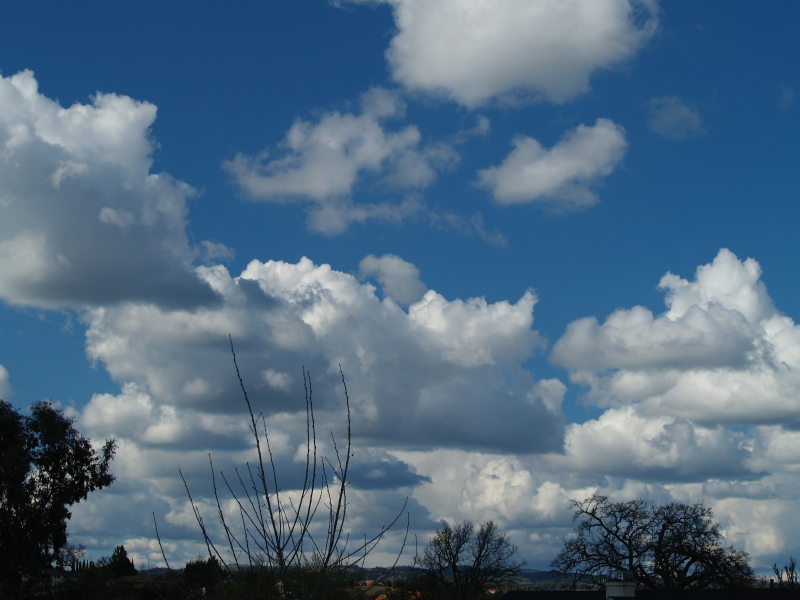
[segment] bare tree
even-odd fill
[[[68,543],[61,548],[55,562],[56,567],[63,569],[68,569],[74,572],[78,570],[78,566],[86,555],[86,550],[84,544],[75,545],[71,543]]]
[[[723,544],[723,536],[710,508],[700,504],[673,503],[661,506],[652,506],[640,499],[614,503],[602,495],[594,495],[586,500],[571,502],[575,510],[573,520],[578,521],[574,536],[566,540],[562,549],[551,565],[564,573],[573,573],[576,578],[586,576],[599,580],[611,571],[629,571],[638,582],[650,588],[685,589],[704,588],[713,585],[728,587],[750,587],[755,580],[747,552]]]
[[[350,568],[360,565],[405,511],[405,503],[392,522],[383,526],[377,534],[355,541],[350,539],[345,529],[348,506],[348,478],[352,449],[350,403],[344,376],[340,366],[346,416],[346,439],[341,447],[331,433],[333,456],[322,456],[318,451],[311,376],[303,369],[305,394],[306,434],[304,474],[299,488],[288,492],[281,487],[265,418],[254,411],[237,364],[235,351],[231,340],[231,351],[238,380],[247,409],[258,462],[236,470],[233,477],[216,471],[209,455],[217,518],[223,532],[222,539],[214,539],[182,473],[183,482],[210,557],[216,559],[225,571],[231,574],[228,585],[219,587],[223,596],[230,585],[237,586],[236,597],[274,598],[281,600],[312,600],[331,596],[331,585],[340,586],[342,575]],[[238,513],[233,519],[224,509],[223,496],[232,497]],[[312,527],[318,520],[325,520],[324,526]]]
[[[797,563],[796,558],[790,555],[788,563],[782,568],[778,567],[777,563],[773,563],[772,568],[778,582],[779,587],[784,587],[792,589],[796,589],[800,588],[800,573],[797,568]]]
[[[505,580],[518,573],[524,562],[515,562],[514,557],[518,549],[496,526],[492,520],[483,523],[477,528],[468,520],[451,527],[446,521],[438,529],[422,555],[416,557],[416,561],[425,572],[421,588],[425,595],[446,600],[474,600],[484,598],[490,588],[498,586]]]

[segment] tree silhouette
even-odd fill
[[[123,545],[117,545],[106,565],[110,577],[115,578],[136,575],[137,571],[133,563],[129,557]]]
[[[91,491],[109,486],[114,479],[109,469],[115,450],[115,442],[108,439],[99,451],[95,450],[88,439],[81,436],[73,425],[73,420],[48,402],[37,402],[31,407],[30,415],[20,414],[10,403],[0,400],[0,585],[3,591],[18,587],[24,574],[35,574],[39,569],[56,561],[67,540],[67,522],[71,515],[70,507],[88,496]]]
[[[483,523],[476,529],[470,520],[459,523],[452,527],[446,522],[438,529],[422,555],[415,560],[425,571],[421,587],[425,596],[447,600],[473,600],[485,598],[488,589],[499,585],[505,580],[519,572],[524,563],[514,561],[517,547],[510,542],[505,534],[499,531],[492,520]]]
[[[714,520],[711,509],[701,504],[672,503],[660,506],[651,505],[640,499],[613,503],[606,496],[594,495],[584,501],[572,501],[575,509],[573,520],[578,521],[575,536],[566,540],[552,566],[558,570],[598,579],[613,571],[626,571],[631,573],[635,580],[652,589],[658,588],[675,589],[704,588],[714,585],[726,587],[749,587],[754,579],[748,553],[724,544],[719,524]]]

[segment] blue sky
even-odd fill
[[[90,437],[119,439],[116,485],[76,509],[71,536],[99,554],[123,541],[138,563],[158,561],[149,515],[160,514],[176,560],[195,555],[198,546],[175,475],[180,466],[204,489],[203,458],[210,449],[224,466],[247,459],[226,341],[230,333],[240,349],[245,378],[281,441],[288,470],[301,413],[298,373],[303,365],[314,373],[324,423],[340,424],[336,370],[341,362],[354,395],[356,442],[361,452],[353,528],[375,527],[409,496],[413,531],[424,538],[443,519],[493,519],[512,536],[531,567],[546,568],[571,527],[568,501],[592,494],[709,503],[729,537],[763,567],[797,553],[796,532],[800,357],[796,269],[798,174],[798,6],[792,2],[753,3],[501,0],[492,5],[465,0],[284,0],[211,6],[147,2],[7,3],[0,27],[0,394],[22,408],[43,397],[62,403]]]

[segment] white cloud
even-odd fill
[[[309,230],[318,232],[331,236],[343,233],[354,223],[362,224],[368,221],[377,221],[386,223],[399,224],[411,217],[421,213],[425,208],[425,204],[413,196],[408,196],[398,203],[382,202],[374,203],[354,202],[350,199],[331,199],[313,205],[307,209]]]
[[[751,468],[756,471],[763,471],[768,470],[774,473],[786,473],[795,474],[800,472],[800,431],[793,429],[787,429],[779,425],[757,427],[753,445],[754,449],[754,456],[751,462]]]
[[[296,400],[298,380],[280,375],[298,373],[298,366],[306,364],[329,399],[319,409],[338,408],[337,364],[360,385],[352,400],[364,422],[364,434],[391,446],[411,444],[520,445],[535,451],[560,446],[562,387],[529,381],[520,366],[543,341],[532,328],[535,295],[527,291],[517,303],[449,300],[430,290],[405,313],[393,301],[379,301],[371,285],[359,283],[355,278],[304,259],[296,264],[252,261],[239,278],[231,278],[224,266],[198,268],[198,272],[224,300],[221,305],[186,311],[141,304],[93,309],[86,313],[88,353],[91,359],[102,362],[112,377],[146,391],[153,402],[225,414],[241,408],[226,343],[228,335],[248,350],[241,358],[240,367],[251,374],[254,397],[267,413],[287,410],[284,404]],[[401,268],[389,276],[393,286],[416,269],[398,258],[381,264]],[[530,441],[526,414],[548,432]],[[487,422],[501,424],[509,433],[498,441]]]
[[[11,394],[10,378],[7,369],[0,363],[0,399],[8,401]]]
[[[607,119],[598,119],[594,126],[581,125],[567,133],[560,142],[548,150],[533,138],[521,136],[514,140],[514,149],[500,165],[479,171],[479,185],[490,190],[497,202],[504,204],[532,202],[542,203],[560,211],[579,209],[590,206],[598,201],[598,197],[592,189],[602,177],[612,173],[624,156],[627,146],[624,129]]]
[[[656,0],[564,0],[557,2],[546,0],[496,0],[492,2],[468,0],[348,0],[357,3],[384,3],[392,5],[398,30],[386,54],[395,80],[411,89],[437,94],[471,107],[485,103],[495,98],[505,99],[531,96],[561,103],[589,90],[590,76],[597,70],[611,68],[633,57],[658,29]]]
[[[763,566],[785,559],[795,544],[800,529],[792,518],[799,489],[795,474],[764,475],[750,470],[756,450],[747,450],[748,434],[718,427],[704,428],[679,419],[645,417],[628,408],[610,411],[598,419],[568,426],[566,455],[529,456],[493,454],[438,449],[426,452],[400,452],[399,457],[416,466],[418,473],[432,480],[413,489],[413,498],[431,509],[431,520],[492,519],[519,545],[523,557],[543,566],[549,564],[574,526],[570,499],[584,499],[596,492],[617,500],[640,498],[654,503],[681,502],[705,502],[714,512],[728,541],[752,553],[756,564]]]
[[[280,372],[273,369],[267,369],[262,372],[262,376],[265,382],[271,387],[275,389],[287,392],[291,390],[292,378],[287,372]]]
[[[195,255],[186,238],[186,201],[195,191],[164,173],[150,173],[154,145],[149,132],[157,111],[154,105],[113,94],[96,94],[91,105],[75,104],[66,108],[40,94],[33,73],[25,71],[9,77],[0,77],[0,298],[12,303],[48,307],[94,305],[124,300],[155,300],[176,305],[192,305],[213,299],[209,289],[193,273],[190,265]]]
[[[350,480],[355,494],[365,496],[348,511],[352,528],[376,526],[371,501],[381,507],[380,519],[400,507],[410,491],[429,484],[428,476],[400,455],[403,450],[423,448],[514,449],[531,455],[561,448],[564,428],[560,406],[567,388],[558,380],[535,380],[522,366],[542,340],[532,328],[535,294],[527,291],[516,303],[449,300],[431,290],[405,312],[391,299],[379,300],[372,285],[304,258],[297,263],[252,261],[241,275],[233,278],[224,266],[197,267],[197,273],[221,297],[221,303],[188,310],[134,302],[85,311],[88,357],[102,364],[123,389],[117,394],[96,394],[78,416],[81,429],[94,440],[115,436],[121,446],[113,467],[119,480],[110,491],[94,496],[76,510],[71,529],[77,541],[122,528],[133,538],[152,538],[151,511],[157,511],[163,538],[177,544],[173,557],[190,552],[197,537],[177,470],[183,470],[197,499],[207,505],[211,493],[207,451],[212,452],[216,469],[227,471],[254,459],[241,394],[231,361],[228,334],[237,347],[237,360],[256,414],[263,414],[270,433],[270,446],[286,490],[299,484],[297,462],[306,430],[302,365],[311,373],[319,452],[330,451],[329,431],[342,440],[345,415],[339,364],[347,377],[355,448]],[[374,265],[392,286],[420,280],[415,267],[397,257],[383,257]],[[412,498],[417,528],[432,526],[425,507]],[[126,516],[116,515],[121,495],[126,499]]]
[[[317,122],[297,120],[276,150],[253,157],[238,155],[224,165],[250,199],[276,202],[311,202],[312,215],[308,221],[312,229],[327,233],[340,233],[352,222],[373,219],[392,221],[406,217],[407,206],[389,204],[355,205],[349,200],[355,188],[364,179],[372,179],[375,184],[391,190],[418,190],[429,186],[436,178],[437,170],[451,166],[459,158],[451,146],[436,143],[423,146],[421,133],[414,125],[393,132],[386,129],[383,121],[404,116],[404,107],[397,94],[376,87],[362,97],[360,114],[334,112],[324,113]]]
[[[674,96],[654,98],[649,101],[650,118],[648,124],[655,133],[674,140],[681,140],[699,136],[705,133],[705,127],[699,113],[688,105],[680,98]]]
[[[589,399],[601,406],[635,404],[644,413],[685,418],[707,423],[798,423],[796,390],[800,380],[800,328],[789,318],[776,310],[760,277],[760,266],[752,258],[741,262],[728,250],[722,249],[712,263],[698,268],[694,282],[667,273],[658,286],[666,292],[667,311],[656,318],[644,307],[617,310],[600,325],[594,317],[574,321],[553,348],[551,359],[570,370],[573,380],[589,386]]]
[[[361,279],[375,276],[382,286],[384,295],[393,299],[402,306],[407,306],[421,299],[422,295],[427,291],[427,287],[419,278],[419,269],[412,264],[405,261],[398,256],[389,254],[378,257],[371,254],[361,260],[359,267]]]
[[[751,471],[747,463],[752,454],[743,447],[744,435],[721,427],[702,427],[682,418],[642,416],[632,407],[606,410],[598,419],[569,426],[566,439],[566,456],[553,458],[553,464],[573,473],[587,473],[664,482],[676,481],[703,481],[710,477],[751,476]]]

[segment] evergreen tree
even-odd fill
[[[127,555],[127,553],[123,545],[120,545],[115,547],[114,551],[106,566],[106,568],[112,578],[117,578],[125,576],[136,575],[137,572],[132,561]]]

